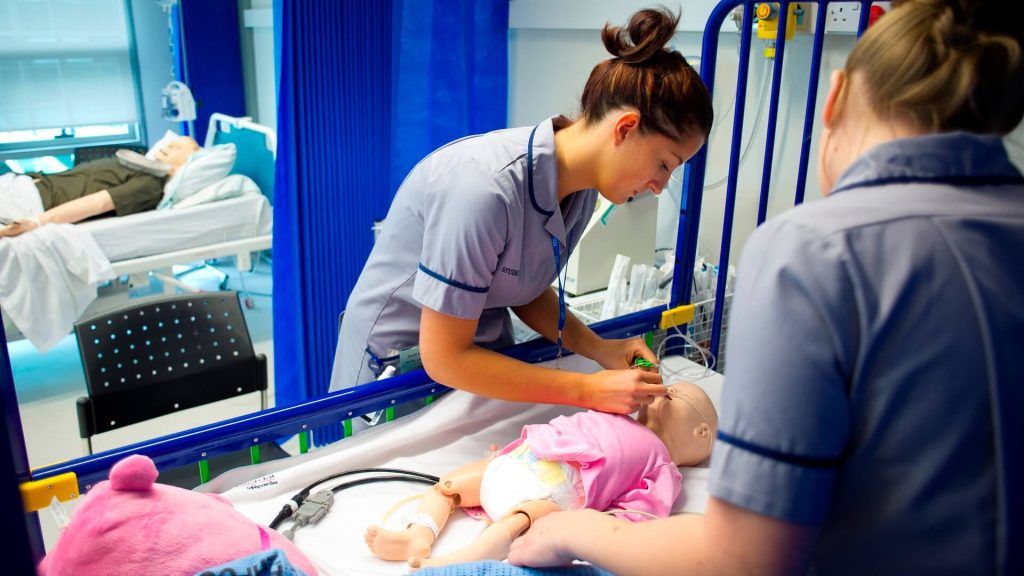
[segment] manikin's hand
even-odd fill
[[[626,339],[604,339],[593,349],[591,358],[607,370],[618,370],[631,368],[635,358],[641,357],[657,365],[658,359],[641,338],[630,338]]]
[[[534,567],[562,566],[570,563],[576,558],[563,545],[565,535],[584,529],[592,515],[601,513],[588,509],[551,513],[535,521],[526,533],[512,542],[507,560],[514,565]]]
[[[23,219],[7,226],[0,227],[0,237],[14,237],[34,230],[40,226],[39,221],[32,219]]]
[[[630,414],[637,411],[642,406],[652,403],[656,397],[665,395],[666,391],[659,373],[640,369],[626,369],[624,370],[604,370],[587,376],[586,386],[582,392],[580,405],[587,408],[609,413]]]

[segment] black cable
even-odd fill
[[[383,468],[363,468],[342,472],[324,477],[309,485],[299,492],[292,496],[268,526],[273,529],[277,529],[281,522],[290,517],[302,504],[314,487],[334,479],[351,475],[375,472],[406,475],[405,479],[412,481],[427,481],[431,484],[437,483],[440,479],[436,476],[418,472],[399,469]],[[412,479],[417,478],[422,480]]]
[[[345,483],[331,488],[332,492],[337,493],[345,489],[361,485],[379,482],[404,481],[424,484],[432,486],[436,484],[436,481],[431,481],[427,479],[407,476],[376,476],[373,477],[361,479]]]

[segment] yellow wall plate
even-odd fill
[[[660,321],[660,329],[665,330],[672,327],[690,323],[694,319],[695,309],[694,304],[687,304],[673,308],[662,313]]]
[[[61,502],[79,498],[79,490],[76,473],[68,472],[60,475],[40,480],[26,482],[20,485],[23,502],[26,512],[33,512],[49,506],[52,499],[55,495]]]

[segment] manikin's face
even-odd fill
[[[616,126],[616,141],[606,164],[601,171],[600,181],[597,186],[603,196],[614,204],[621,204],[638,195],[648,191],[658,195],[665,188],[672,173],[675,169],[694,155],[704,145],[704,138],[700,135],[686,134],[678,141],[652,131],[642,134],[638,125],[627,123]]]
[[[717,412],[707,395],[700,387],[689,383],[677,383],[668,387],[666,396],[657,398],[649,405],[641,409],[638,420],[656,434],[666,446],[674,462],[682,466],[694,466],[704,461],[710,454],[718,422]]]
[[[156,152],[155,156],[157,160],[171,165],[174,170],[184,165],[190,156],[200,148],[194,139],[187,136],[183,136],[172,141]]]

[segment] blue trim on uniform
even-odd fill
[[[717,434],[717,439],[738,448],[770,459],[793,465],[809,468],[825,469],[837,467],[841,461],[841,458],[824,458],[795,455],[782,452],[769,448],[754,444],[728,434],[719,430]]]
[[[936,184],[947,184],[955,186],[989,186],[1012,185],[1024,185],[1024,178],[1011,176],[944,176],[936,177],[914,176],[891,176],[850,183],[833,190],[830,195],[857,188],[865,187],[873,187],[894,184],[925,183]]]
[[[476,287],[462,283],[453,279],[450,279],[429,269],[421,263],[419,265],[419,269],[431,277],[451,286],[475,293],[487,293],[490,287]]]
[[[554,211],[547,211],[540,207],[535,197],[533,181],[533,155],[532,153],[534,137],[538,126],[535,126],[531,132],[528,143],[527,160],[527,176],[528,190],[531,203],[536,210],[545,216],[549,217],[553,215]]]

